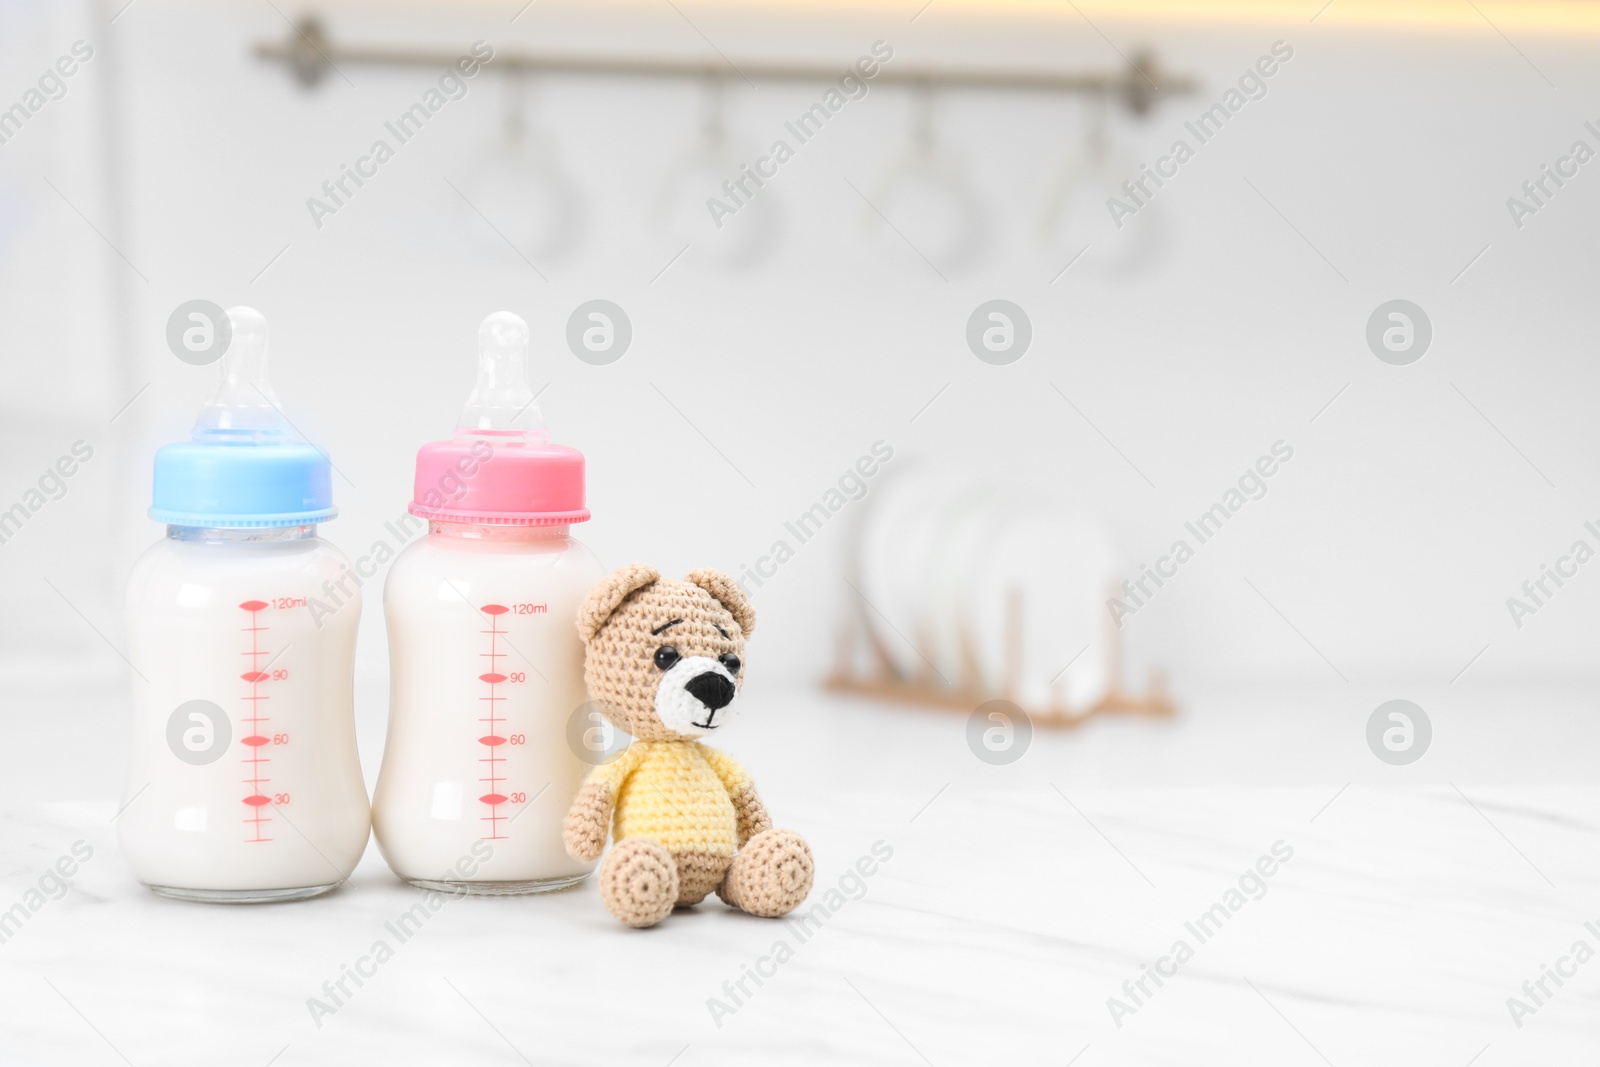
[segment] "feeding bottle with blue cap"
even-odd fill
[[[370,813],[356,748],[353,701],[354,648],[361,603],[359,584],[344,554],[317,535],[318,524],[335,517],[327,453],[300,438],[280,408],[266,377],[266,320],[251,308],[228,310],[232,332],[217,390],[203,407],[189,441],[164,446],[155,454],[151,518],[166,525],[166,536],[140,557],[129,580],[126,605],[135,714],[131,771],[118,826],[123,853],[139,879],[160,895],[208,901],[249,902],[297,899],[333,890],[354,870],[369,837]]]

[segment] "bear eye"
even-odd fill
[[[718,657],[720,663],[728,670],[730,674],[737,675],[742,664],[740,659],[736,654],[728,653]]]
[[[654,663],[657,668],[664,671],[670,669],[680,660],[681,656],[677,649],[672,646],[660,646],[654,654]]]

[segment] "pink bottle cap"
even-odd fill
[[[453,440],[427,443],[418,452],[411,514],[434,521],[529,526],[563,525],[587,521],[591,515],[585,504],[585,460],[577,449],[551,443],[526,375],[529,330],[523,319],[503,311],[487,317],[480,328],[479,378],[459,421]]]

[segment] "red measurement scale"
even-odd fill
[[[250,792],[243,799],[248,814],[245,820],[247,843],[266,843],[273,839],[265,834],[271,818],[269,810],[271,798],[262,788],[270,782],[267,765],[271,759],[262,755],[262,749],[272,742],[262,726],[269,718],[263,711],[262,704],[270,698],[261,692],[262,683],[270,678],[261,668],[261,657],[269,654],[260,636],[269,628],[261,624],[260,613],[270,605],[267,601],[248,600],[238,606],[249,615],[249,624],[242,629],[249,637],[249,648],[241,654],[249,659],[248,668],[240,677],[251,687],[244,699],[248,713],[244,719],[249,729],[242,742],[247,748],[247,754],[243,761],[246,775],[244,784]]]
[[[478,759],[487,768],[479,778],[484,791],[478,800],[487,807],[487,814],[480,817],[489,827],[483,840],[503,840],[507,837],[501,824],[510,820],[501,810],[509,799],[503,790],[506,779],[501,773],[505,759],[499,752],[509,739],[500,727],[507,720],[498,714],[498,703],[507,699],[498,690],[508,679],[497,661],[507,655],[498,650],[498,637],[507,633],[498,628],[498,620],[511,609],[499,604],[488,604],[479,609],[490,622],[490,628],[481,632],[489,636],[488,651],[479,655],[487,660],[488,671],[477,676],[487,687],[487,693],[479,698],[487,707],[487,714],[480,717],[479,722],[487,724],[487,733],[477,740],[487,754]]]

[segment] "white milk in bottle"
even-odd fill
[[[339,580],[348,565],[340,551],[317,536],[317,524],[332,518],[330,464],[324,452],[298,439],[277,407],[265,378],[266,325],[257,311],[237,307],[228,312],[231,340],[223,357],[221,387],[203,409],[189,442],[165,446],[156,453],[152,518],[167,524],[167,536],[140,557],[129,580],[126,603],[134,692],[133,762],[118,830],[122,851],[137,877],[161,896],[220,902],[263,902],[311,897],[339,886],[358,863],[370,831],[369,808],[356,751],[353,709],[353,664],[360,595],[327,612],[325,584]]]
[[[428,535],[405,549],[389,568],[384,595],[391,658],[391,708],[387,742],[373,805],[374,829],[382,854],[398,875],[422,887],[472,893],[520,893],[559,888],[583,879],[594,866],[568,857],[562,843],[563,818],[590,765],[604,755],[589,744],[599,719],[586,705],[582,645],[574,623],[584,595],[604,573],[593,553],[569,536],[570,525],[588,520],[582,453],[550,442],[526,378],[528,326],[515,315],[500,312],[481,324],[478,380],[452,440],[425,445],[418,453],[412,514],[428,521]]]

